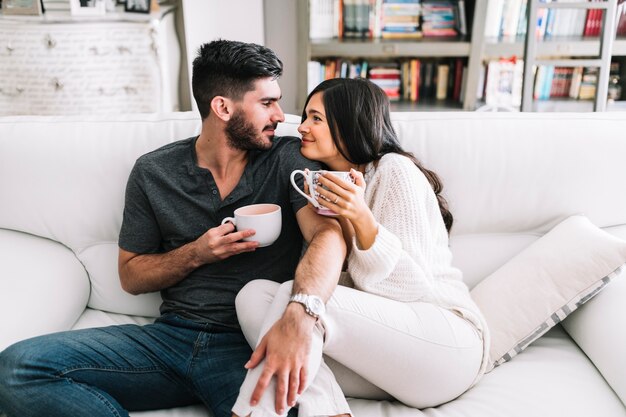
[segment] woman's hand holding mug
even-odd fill
[[[293,187],[309,201],[313,206],[318,214],[326,216],[337,216],[338,214],[329,203],[334,202],[335,206],[339,203],[340,197],[333,193],[329,194],[325,184],[321,182],[326,175],[333,175],[335,181],[341,181],[344,185],[353,184],[354,180],[350,172],[340,171],[310,171],[306,168],[304,171],[300,170],[292,171],[290,179]],[[303,192],[298,186],[295,181],[296,174],[304,177],[304,183],[305,191]],[[331,195],[331,199],[326,195]]]
[[[348,172],[306,171],[294,171],[291,175],[292,183],[314,206],[319,214],[334,216],[340,216],[349,221],[353,230],[347,231],[349,236],[355,235],[359,249],[367,250],[372,246],[378,232],[378,224],[365,201],[364,194],[366,185],[362,172],[352,169]],[[305,178],[305,193],[301,192],[295,185],[294,178],[300,172]]]
[[[318,182],[323,187],[318,187],[317,192],[322,198],[317,199],[320,205],[329,209],[335,213],[353,222],[371,211],[365,202],[364,195],[366,185],[362,173],[351,168],[349,174],[352,181],[347,181],[336,175],[332,172],[323,172],[319,177]]]

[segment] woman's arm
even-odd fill
[[[348,269],[357,288],[391,298],[403,300],[417,300],[430,291],[433,277],[441,273],[441,268],[448,268],[451,260],[447,236],[436,198],[429,183],[419,169],[407,158],[394,154],[386,157],[380,162],[376,172],[371,179],[366,197],[369,206],[378,223],[378,232],[372,246],[364,250],[354,246],[348,261]]]

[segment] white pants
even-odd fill
[[[394,398],[412,407],[421,408],[433,407],[456,398],[468,389],[477,375],[481,364],[483,348],[479,334],[468,321],[448,310],[428,303],[404,303],[338,285],[326,307],[327,311],[314,330],[309,361],[310,384],[298,399],[300,417],[336,415],[350,412],[345,396],[380,400]],[[237,313],[243,332],[251,346],[256,346],[261,337],[282,316],[291,294],[292,282],[281,284],[264,280],[255,280],[246,285],[236,298]],[[263,368],[264,362],[248,372],[233,410],[237,415],[276,416],[274,404],[275,384],[270,384],[256,408],[249,407],[250,398]]]

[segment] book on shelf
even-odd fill
[[[626,0],[620,0],[617,8],[616,27],[616,36],[626,36]]]
[[[464,76],[466,73],[467,66],[465,65],[464,60],[460,58],[456,58],[454,66],[454,73],[451,77],[452,83],[451,87],[452,95],[452,100],[455,102],[460,102],[462,95],[463,87],[465,80]]]
[[[343,38],[367,38],[371,36],[370,27],[370,4],[369,0],[342,0],[343,8]]]
[[[568,98],[582,100],[595,99],[598,77],[598,67],[558,67],[547,65],[542,65],[535,68],[533,91],[533,100],[547,100],[557,98]],[[521,106],[521,100],[523,80],[523,60],[512,58],[506,59],[492,60],[485,66],[484,86],[479,81],[479,97],[483,96],[487,105],[517,107]]]
[[[524,36],[526,32],[528,19],[526,12],[528,3],[529,0],[522,0],[522,2],[520,8],[520,13],[518,21],[518,24],[516,32],[516,36]]]
[[[450,68],[449,64],[437,64],[436,87],[436,93],[435,98],[438,100],[445,100],[448,96],[448,92]]]
[[[420,22],[420,17],[421,9],[419,0],[383,0],[382,3],[380,13],[381,28],[380,37],[387,39],[404,39],[417,38],[421,37]]]
[[[442,0],[422,0],[422,31],[425,36],[458,36],[457,28],[459,25],[457,20],[458,16],[455,12],[455,2]]]
[[[519,18],[520,18],[522,4],[522,0],[509,0],[504,3],[502,10],[502,14],[501,23],[499,30],[499,35],[504,36],[516,36],[517,34]]]
[[[406,60],[401,63],[402,77],[402,96],[403,100],[411,102],[417,102],[419,98],[419,86],[420,78],[419,74],[420,68],[420,60],[416,58]]]
[[[484,33],[485,37],[492,38],[496,38],[500,35],[501,17],[503,12],[505,0],[489,0],[486,13]]]
[[[565,9],[554,10],[553,24],[548,28],[546,29],[550,31],[545,35],[554,36],[579,36],[584,33],[585,22],[587,14],[587,10],[581,9],[569,9],[565,8]],[[581,0],[558,0],[559,3],[579,3]]]
[[[568,95],[570,98],[577,99],[579,96],[580,88],[582,80],[583,67],[573,67],[571,77],[570,87]]]
[[[307,95],[320,83],[324,80],[322,66],[321,62],[317,61],[309,61],[307,64]]]
[[[562,98],[569,97],[569,92],[571,84],[573,69],[572,67],[554,67],[554,74],[552,82],[550,89],[549,98]]]
[[[597,9],[589,9],[586,14],[583,32],[583,36],[587,36],[594,37],[599,36],[601,32],[602,21],[603,15],[603,10]],[[589,0],[592,1],[597,1],[595,0]]]
[[[332,38],[363,39],[375,38],[392,39],[418,39],[426,32],[426,36],[455,36],[459,34],[467,34],[469,30],[469,17],[473,6],[465,0],[309,0],[309,39],[328,39]]]
[[[578,99],[583,100],[591,100],[595,98],[597,82],[598,81],[599,71],[597,67],[585,67],[583,69],[581,82],[579,92]]]
[[[362,78],[367,78],[380,87],[386,94],[390,101],[398,101],[417,102],[430,99],[449,100],[460,103],[466,74],[467,60],[463,58],[427,59],[411,58],[404,58],[396,61],[376,62],[369,62],[365,60],[355,60],[331,58],[319,61],[312,61],[308,63],[307,86],[309,92],[318,84],[324,80],[337,77]]]
[[[390,101],[400,101],[401,81],[401,70],[399,65],[394,62],[385,62],[383,63],[371,63],[370,66],[368,77],[371,81],[382,89],[388,97]]]
[[[554,66],[539,66],[536,73],[534,88],[533,93],[533,98],[537,100],[545,100],[550,99],[550,94],[553,76],[554,76]]]
[[[539,7],[537,11],[537,21],[534,26],[536,35],[540,38],[576,36],[591,36],[596,37],[600,35],[604,9],[570,9],[566,8],[550,9]],[[526,35],[527,21],[526,11],[529,0],[489,0],[487,6],[484,35],[489,38],[512,37],[522,37]],[[583,0],[544,0],[543,3],[551,2],[568,3],[578,3]]]
[[[421,81],[421,76],[420,78],[421,70],[421,63],[419,59],[410,59],[410,71],[411,71],[409,75],[410,79],[409,85],[410,91],[409,98],[411,102],[417,102],[419,99],[419,89]]]
[[[420,78],[421,82],[419,86],[419,95],[421,99],[425,99],[430,98],[434,96],[433,92],[434,64],[432,61],[423,61],[420,67]]]
[[[309,39],[317,39],[332,38],[338,35],[337,15],[338,9],[336,0],[313,0],[309,2]]]
[[[456,5],[455,12],[455,20],[457,23],[457,29],[460,35],[464,36],[468,34],[467,13],[465,4],[465,0],[458,0]]]

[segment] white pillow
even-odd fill
[[[572,312],[595,295],[614,277],[618,275],[626,262],[626,242],[607,233],[595,226],[585,216],[577,215],[566,219],[517,255],[473,288],[471,295],[485,317],[489,328],[491,339],[488,371],[512,358]]]

